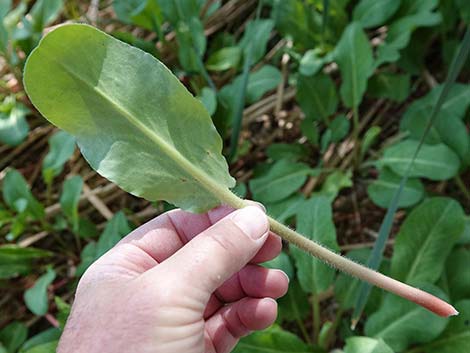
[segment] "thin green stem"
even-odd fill
[[[312,336],[314,344],[318,343],[319,334],[320,330],[320,306],[318,294],[314,293],[312,296],[312,311],[313,325],[313,329]]]
[[[298,310],[297,304],[294,299],[293,296],[288,294],[294,313],[296,322],[301,332],[304,339],[308,344],[312,344],[312,342],[302,319]]]
[[[356,169],[359,165],[360,161],[360,151],[359,130],[360,128],[359,123],[359,119],[358,106],[354,104],[353,109],[353,133],[354,149],[353,153],[354,159],[354,165]]]
[[[344,310],[340,308],[337,312],[336,315],[335,319],[325,339],[325,343],[323,348],[328,349],[328,348],[332,343],[334,337],[333,335],[336,331],[338,327],[342,317]]]

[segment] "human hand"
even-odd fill
[[[91,265],[80,280],[72,310],[59,344],[58,353],[122,353],[126,352],[217,353],[230,352],[241,337],[255,330],[264,329],[273,323],[277,315],[277,304],[273,299],[286,294],[289,279],[282,271],[267,269],[255,264],[275,258],[281,250],[281,239],[270,232],[266,215],[259,207],[251,206],[236,211],[222,206],[200,216],[179,210],[168,212],[143,225],[124,238],[112,249]]]

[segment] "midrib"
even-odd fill
[[[91,84],[69,67],[62,62],[58,61],[53,57],[46,55],[50,59],[55,62],[65,70],[65,71],[91,89],[106,101],[122,116],[146,136],[153,142],[158,145],[161,150],[183,170],[193,177],[206,190],[217,198],[219,198],[213,189],[220,189],[220,186],[210,177],[205,173],[196,168],[177,150],[170,145],[165,141],[154,134],[152,130],[147,127],[135,117],[127,110],[112,99],[96,86]]]

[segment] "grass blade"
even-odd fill
[[[450,88],[455,81],[463,66],[468,56],[470,49],[470,25],[466,31],[461,46],[450,67],[444,86],[432,111],[424,132],[397,190],[396,190],[393,198],[387,210],[386,214],[379,230],[379,233],[372,252],[367,262],[367,266],[376,270],[380,265],[385,246],[390,234],[395,214],[398,208],[398,204],[403,190],[406,183],[415,160],[427,135],[434,123],[443,104],[447,98]],[[352,327],[354,328],[361,316],[368,299],[371,289],[371,285],[365,282],[363,282],[358,293],[354,312],[352,318]]]

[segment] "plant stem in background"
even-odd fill
[[[360,162],[359,158],[360,154],[360,150],[359,131],[360,128],[359,123],[359,119],[358,106],[354,104],[353,109],[353,135],[354,145],[353,156],[355,169],[359,166]]]
[[[320,308],[319,297],[317,293],[313,293],[312,298],[312,305],[313,325],[313,333],[312,333],[314,345],[318,343],[320,328]]]

